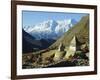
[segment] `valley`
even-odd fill
[[[32,47],[30,48],[32,48],[30,52],[28,51],[27,50],[25,54],[23,51],[22,60],[22,68],[24,69],[37,68],[41,68],[58,67],[67,67],[71,66],[69,67],[76,66],[89,66],[89,16],[85,16],[76,24],[72,26],[74,27],[69,28],[67,32],[66,30],[63,34],[63,35],[58,38],[56,37],[57,40],[55,40],[54,36],[51,38],[49,39],[52,39],[51,41],[49,40],[47,40],[48,38],[45,38],[47,39],[42,41],[41,42],[40,36],[38,39],[38,37],[34,39],[30,38],[33,36],[30,34],[28,34],[27,37],[28,39],[24,38],[26,37],[24,35],[23,41],[25,40],[29,43],[31,43],[28,46],[29,48],[32,44]],[[24,44],[25,47],[26,42],[22,44]],[[43,46],[47,46],[45,47],[43,49]],[[43,37],[42,35],[41,37]],[[48,41],[49,41],[50,41],[49,43]],[[27,48],[27,44],[26,47]],[[33,40],[30,40],[31,39]],[[36,40],[37,39],[39,40]],[[43,42],[44,41],[44,44]]]

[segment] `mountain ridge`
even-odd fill
[[[56,39],[62,35],[63,35],[64,32],[68,31],[71,27],[77,23],[77,21],[73,19],[63,19],[65,20],[60,20],[54,21],[56,20],[51,20],[45,21],[36,25],[32,26],[23,27],[24,30],[31,35],[37,39],[37,40],[42,39],[46,39],[51,38],[52,39]]]
[[[46,39],[37,40],[32,36],[26,32],[22,29],[22,49],[23,53],[27,53],[35,51],[36,49],[39,50],[47,48],[49,46],[54,42],[56,41],[51,39],[45,40]]]
[[[89,43],[89,16],[84,16],[80,21],[66,32],[65,32],[63,36],[62,36],[53,44],[48,48],[53,48],[59,46],[61,42],[64,46],[69,46],[70,42],[74,35],[75,36],[76,36],[79,41],[79,42],[84,43],[86,42]]]

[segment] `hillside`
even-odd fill
[[[55,48],[57,48],[60,44],[61,43],[65,46],[69,46],[71,39],[72,41],[73,36],[76,36],[79,42],[82,43],[87,43],[85,42],[89,43],[89,16],[84,16],[80,21],[79,23],[78,23],[66,32],[65,33],[64,35],[59,38],[56,42],[49,47],[50,49]]]
[[[22,47],[23,51],[22,49],[23,53],[28,53],[38,50],[44,49],[51,45],[54,41],[55,42],[56,41],[52,39],[44,40],[46,39],[36,40],[35,37],[32,36],[28,33],[23,30],[22,31],[23,35],[22,38],[23,36],[22,40],[22,44],[23,46]]]

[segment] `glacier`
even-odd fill
[[[66,32],[78,22],[74,19],[66,19],[64,20],[50,20],[44,21],[35,25],[29,26],[24,26],[23,29],[28,33],[34,37],[37,39],[35,40],[46,39],[55,39],[55,40],[61,36]]]

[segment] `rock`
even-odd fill
[[[82,45],[81,46],[81,50],[84,52],[88,52],[89,50],[89,48],[87,44],[86,43]]]
[[[69,49],[67,50],[65,55],[64,58],[66,60],[67,60],[74,56],[75,55],[76,47],[76,37],[74,36],[70,43]]]
[[[54,61],[58,61],[62,59],[65,53],[65,51],[55,51],[55,54],[53,59]]]

